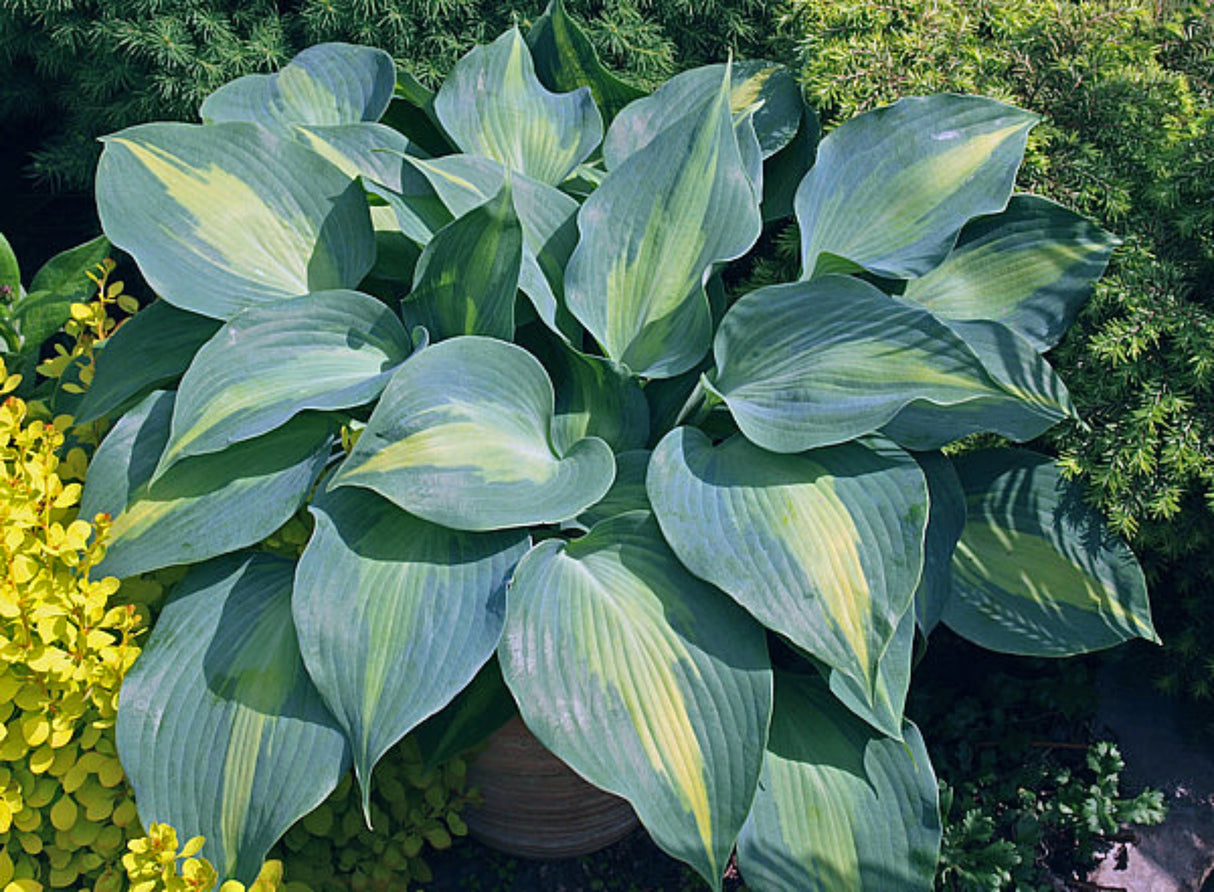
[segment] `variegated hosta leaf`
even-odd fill
[[[754,60],[746,60],[725,64],[708,65],[682,72],[664,83],[651,95],[630,104],[614,121],[603,142],[604,163],[611,170],[643,148],[680,119],[691,114],[699,114],[716,100],[724,78],[728,76],[730,84],[729,103],[740,140],[745,134],[740,125],[749,117],[751,139],[755,139],[760,161],[769,157],[791,142],[801,121],[803,103],[800,90],[790,72],[777,63]]]
[[[946,327],[967,345],[1002,392],[994,395],[981,394],[952,405],[938,405],[922,399],[911,402],[880,430],[908,449],[924,451],[938,449],[971,433],[994,432],[1020,443],[1033,439],[1075,411],[1066,387],[1046,361],[1030,343],[1010,329],[996,322],[941,320]]]
[[[365,198],[359,184],[311,150],[251,123],[208,125],[157,123],[130,128],[106,138],[97,174],[97,210],[109,240],[133,256],[150,286],[166,300],[183,309],[225,320],[248,306],[323,290],[355,287],[373,265],[375,244]]]
[[[773,720],[759,790],[738,844],[738,865],[748,886],[759,892],[931,892],[941,839],[937,784],[922,737],[914,725],[906,724],[902,741],[879,736],[848,712],[812,677],[777,674]]]
[[[762,208],[764,223],[794,215],[794,201],[797,188],[804,176],[814,163],[821,134],[821,126],[817,115],[814,110],[802,101],[802,113],[800,126],[794,138],[767,161],[764,171]]]
[[[928,497],[922,474],[912,458],[886,441],[852,443],[799,455],[782,455],[764,451],[738,435],[717,446],[697,428],[679,427],[665,437],[654,452],[648,471],[648,494],[662,531],[680,561],[693,573],[727,592],[767,627],[781,633],[802,649],[855,679],[872,703],[878,663],[911,601],[921,570]]]
[[[257,543],[284,524],[303,503],[327,462],[332,438],[332,423],[324,417],[306,413],[275,431],[215,453],[184,460],[161,476],[153,486],[149,483],[169,436],[174,398],[173,392],[155,391],[119,420],[99,447],[90,465],[81,505],[81,516],[91,518],[102,511],[114,517],[105,560],[99,565],[103,573],[123,578],[168,566],[198,562]]]
[[[926,97],[914,97],[853,117],[822,139],[815,164],[800,184],[795,201],[802,242],[803,278],[860,267],[888,278],[908,278],[921,275],[940,263],[951,248],[963,224],[972,217],[1002,211],[1010,196],[1029,130],[1039,119],[1035,115],[983,97],[943,94]]]
[[[991,320],[1003,323],[1043,352],[1055,345],[1070,325],[1103,272],[1117,240],[1094,223],[1046,199],[1030,195],[1016,195],[1002,213],[973,220],[964,227],[955,247],[939,266],[907,284],[905,296],[926,305],[939,316],[959,320]]]
[[[1063,656],[1104,648],[1138,636],[1156,642],[1143,574],[1130,548],[1110,534],[1098,512],[1085,502],[1081,486],[1063,478],[1049,457],[1022,450],[994,450],[969,454],[953,461],[966,496],[967,520],[952,561],[952,593],[943,613],[943,621],[957,633],[991,650],[1039,656]]]
[[[299,562],[292,607],[304,661],[324,700],[347,735],[363,794],[364,810],[368,808],[373,768],[385,751],[426,718],[440,710],[469,683],[496,648],[504,622],[506,584],[515,565],[531,545],[526,532],[461,533],[417,519],[371,492],[345,487],[318,497],[311,507],[317,526]]]
[[[394,61],[387,52],[369,47],[340,43],[325,43],[310,47],[297,55],[277,73],[247,75],[230,82],[214,92],[203,102],[200,113],[206,123],[242,122],[257,123],[287,135],[297,126],[326,126],[379,121],[392,98],[396,81]]]
[[[952,592],[951,567],[954,552],[966,521],[966,501],[964,491],[950,460],[938,451],[913,453],[927,480],[930,505],[925,543],[924,569],[915,598],[915,609],[918,624],[924,635],[930,634],[940,620]]]
[[[588,87],[563,94],[550,93],[537,79],[530,50],[516,27],[489,45],[474,48],[457,63],[435,97],[435,110],[444,128],[463,151],[485,156],[532,178],[551,185],[559,184],[599,145],[603,134],[602,120]]]
[[[303,411],[347,408],[370,402],[382,391],[393,371],[411,352],[410,337],[398,318],[379,300],[358,292],[343,290],[314,293],[270,306],[251,307],[234,316],[198,352],[181,381],[174,406],[171,436],[160,460],[155,479],[187,456],[214,453],[276,429]]]
[[[830,670],[827,674],[830,692],[851,711],[883,734],[901,740],[903,733],[904,711],[910,684],[916,635],[915,609],[909,607],[896,626],[894,634],[879,661],[871,697],[862,684],[852,676],[838,670]]]
[[[413,290],[402,306],[402,314],[411,325],[424,325],[435,341],[458,335],[482,335],[510,341],[515,333],[515,306],[523,254],[523,232],[513,204],[511,187],[508,180],[495,196],[459,217],[437,232],[424,249],[415,270]]]
[[[576,218],[578,202],[558,189],[518,174],[511,174],[512,201],[525,237],[518,287],[527,294],[538,316],[551,330],[567,339],[580,337],[580,331],[564,306],[563,285],[565,265],[577,242]],[[400,173],[403,195],[372,187],[374,192],[387,200],[396,212],[402,231],[424,246],[442,226],[491,199],[505,185],[506,169],[494,161],[470,155],[455,155],[429,160],[405,158]]]
[[[385,390],[356,446],[330,486],[354,485],[372,489],[419,517],[456,529],[478,531],[556,522],[573,517],[597,501],[608,491],[616,471],[610,446],[594,436],[581,439],[561,454],[552,450],[551,435],[555,401],[551,382],[539,361],[516,345],[481,337],[454,337],[420,351],[401,367]]]
[[[646,488],[646,478],[651,452],[645,448],[617,453],[616,457],[617,473],[611,488],[603,498],[576,518],[578,524],[588,530],[606,519],[631,511],[652,511]]]
[[[401,192],[401,156],[411,147],[408,139],[394,129],[380,123],[359,123],[331,126],[296,127],[294,133],[295,139],[340,169],[349,177],[364,177]]]
[[[971,400],[988,399],[988,408],[1017,404],[1020,396],[1000,386],[967,343],[924,308],[893,298],[857,278],[830,275],[813,281],[765,287],[740,298],[725,315],[713,343],[718,373],[710,383],[712,391],[724,400],[742,432],[753,442],[775,452],[794,452],[847,441],[884,427],[905,407],[917,401],[950,409],[937,415],[948,420]],[[971,419],[962,413],[961,423]]]
[[[172,384],[185,372],[196,353],[222,326],[218,320],[181,310],[162,300],[156,300],[127,321],[103,342],[104,348],[97,351],[94,377],[76,412],[75,423],[81,426],[114,412],[143,397],[152,390]]]
[[[293,562],[276,556],[248,553],[220,558],[193,569],[179,585],[161,613],[147,646],[123,682],[117,718],[117,745],[124,769],[136,792],[141,823],[167,822],[185,837],[206,836],[201,855],[215,864],[220,878],[252,883],[268,850],[288,828],[323,802],[349,767],[349,753],[341,730],[322,702],[301,661],[291,614]]]
[[[583,205],[577,219],[581,238],[566,268],[565,284],[567,305],[613,360],[643,377],[672,377],[695,366],[709,347],[712,321],[703,285],[711,264],[741,256],[756,241],[761,229],[758,200],[742,163],[728,108],[728,80],[722,79],[715,99],[696,114],[681,118],[612,171]]]
[[[526,38],[532,54],[537,76],[546,87],[557,92],[569,92],[581,87],[589,87],[601,113],[608,124],[625,105],[645,95],[643,91],[619,79],[603,67],[591,42],[566,13],[562,0],[551,0],[544,14],[534,22]]]
[[[543,334],[528,336],[521,332],[521,344],[543,362],[556,386],[556,413],[553,424],[553,446],[561,452],[583,437],[594,436],[604,440],[617,452],[644,448],[649,438],[649,408],[644,392],[635,379],[604,358],[586,354]]]
[[[633,511],[602,522],[580,541],[543,541],[519,563],[507,600],[506,630],[499,651],[503,672],[528,727],[545,745],[591,783],[629,800],[655,841],[669,853],[689,863],[716,889],[754,793],[770,714],[772,677],[762,629],[718,591],[690,576],[665,545],[650,513]]]

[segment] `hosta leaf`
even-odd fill
[[[931,892],[941,838],[937,785],[921,735],[912,724],[905,727],[904,742],[879,736],[840,706],[817,679],[779,673],[776,683],[775,709],[759,792],[738,844],[738,864],[748,886],[762,892]]]
[[[938,452],[913,453],[927,480],[930,505],[925,543],[924,569],[915,598],[915,608],[918,624],[924,635],[929,635],[939,621],[952,592],[951,565],[954,552],[966,521],[966,504],[965,493],[950,460]]]
[[[153,390],[173,383],[185,372],[196,353],[222,326],[218,320],[181,310],[162,300],[156,300],[122,325],[104,344],[104,348],[97,351],[94,379],[86,392],[75,416],[76,424],[83,424],[112,413]]]
[[[632,511],[652,511],[646,488],[646,477],[651,454],[651,450],[637,449],[616,454],[617,474],[611,488],[603,498],[577,517],[578,524],[588,530],[600,522],[617,515]]]
[[[174,394],[156,390],[118,421],[99,447],[90,465],[81,505],[81,516],[91,518],[102,511],[114,517],[102,573],[122,578],[176,564],[195,563],[257,543],[285,523],[303,503],[327,461],[332,432],[329,420],[312,414],[300,416],[278,430],[220,452],[183,461],[148,485],[169,435]]]
[[[181,381],[173,411],[172,432],[154,479],[185,457],[215,452],[274,430],[303,411],[346,408],[370,402],[382,391],[393,371],[411,352],[410,336],[394,313],[380,301],[357,291],[323,291],[267,306],[246,308],[227,323],[198,352]]]
[[[973,220],[964,227],[955,247],[941,265],[907,284],[905,296],[926,305],[939,316],[961,320],[994,320],[1010,327],[1042,352],[1055,345],[1070,325],[1103,272],[1117,240],[1092,222],[1046,199],[1029,195],[1016,195],[1002,213]]]
[[[764,223],[794,215],[794,200],[797,188],[807,171],[813,166],[821,136],[821,127],[817,114],[802,101],[802,114],[800,126],[794,138],[767,161],[764,169],[762,210]]]
[[[526,38],[532,54],[537,77],[547,88],[556,92],[569,92],[581,87],[589,87],[599,109],[608,123],[630,102],[645,95],[643,91],[619,79],[603,67],[591,42],[566,13],[562,0],[551,0],[544,14],[534,22]]]
[[[434,109],[435,93],[423,85],[406,70],[400,69],[397,74],[397,82],[394,96],[382,118],[383,123],[402,133],[421,151],[433,157],[449,154],[458,150],[448,135],[443,132]]]
[[[466,751],[483,743],[496,731],[518,714],[513,698],[505,684],[498,660],[494,656],[481,669],[473,679],[444,709],[421,724],[412,735],[420,749],[425,769],[431,770],[452,759],[465,755]]]
[[[896,627],[893,635],[878,663],[874,685],[871,693],[854,677],[838,670],[829,670],[826,675],[831,693],[850,710],[880,732],[890,737],[902,739],[904,711],[911,677],[916,628],[915,611],[908,608]]]
[[[964,341],[1002,392],[994,395],[982,394],[954,404],[941,405],[922,400],[909,403],[881,431],[907,448],[917,450],[934,450],[972,433],[993,432],[1021,443],[1033,439],[1075,411],[1066,387],[1046,361],[1030,343],[1010,329],[996,322],[942,320],[949,330]]]
[[[915,400],[949,408],[985,397],[995,405],[1018,402],[989,373],[967,343],[925,309],[887,295],[859,279],[833,275],[812,281],[765,287],[742,297],[730,308],[718,330],[713,346],[718,371],[710,387],[724,400],[742,432],[756,444],[775,452],[795,452],[846,441],[881,428]]]
[[[581,237],[565,271],[566,300],[571,311],[595,337],[608,357],[644,377],[671,377],[694,366],[706,352],[711,336],[711,316],[703,285],[711,264],[739,257],[756,241],[761,229],[757,197],[744,169],[728,111],[728,82],[722,78],[715,99],[697,115],[689,115],[671,125],[645,147],[614,169],[583,205],[577,219]]]
[[[296,139],[351,177],[365,177],[400,192],[401,157],[410,147],[408,140],[396,130],[379,123],[362,123],[333,126],[297,127],[294,133]]]
[[[952,561],[952,593],[943,613],[943,620],[951,629],[991,650],[1039,656],[1063,656],[1107,647],[1135,637],[1158,641],[1152,624],[1144,576],[1130,548],[1110,534],[1098,512],[1086,503],[1080,486],[1063,478],[1049,457],[1022,450],[994,450],[969,454],[953,461],[966,496],[967,520]]]
[[[724,590],[763,623],[814,656],[856,679],[872,701],[878,663],[910,603],[922,566],[922,545],[927,513],[926,483],[912,458],[887,442],[853,443],[799,455],[782,455],[764,451],[738,435],[714,447],[710,439],[696,428],[678,427],[665,437],[654,452],[648,471],[648,495],[665,537],[680,560],[691,572]]]
[[[169,823],[185,838],[203,834],[207,841],[200,854],[214,864],[221,880],[232,878],[248,884],[256,877],[267,852],[289,827],[324,801],[348,768],[349,756],[343,735],[318,695],[300,659],[291,613],[292,561],[262,553],[222,557],[190,571],[160,614],[147,646],[123,682],[117,721],[117,743],[124,770],[137,795],[140,821],[147,827],[152,821]]]
[[[914,97],[856,116],[835,129],[822,140],[815,163],[798,188],[795,204],[801,232],[803,278],[849,268],[841,260],[886,277],[907,278],[922,275],[945,259],[963,224],[970,218],[1003,210],[1009,198],[1029,130],[1039,120],[1035,115],[983,97],[942,94],[926,97]]]
[[[156,123],[130,128],[107,138],[97,174],[97,210],[106,233],[114,244],[132,254],[151,287],[166,300],[183,309],[224,320],[248,306],[316,291],[355,287],[374,263],[374,238],[361,186],[313,151],[250,123],[203,125]]]
[[[724,78],[729,77],[729,104],[736,126],[749,117],[750,131],[757,142],[760,160],[771,156],[791,142],[800,124],[803,104],[800,91],[791,73],[776,63],[754,60],[704,66],[680,73],[663,84],[651,95],[632,103],[616,118],[604,139],[603,154],[607,168],[612,169],[653,141],[659,135],[682,118],[692,114],[700,114],[717,99]]]
[[[363,791],[364,810],[368,809],[373,768],[383,754],[423,720],[441,709],[469,683],[495,650],[504,623],[506,585],[514,566],[531,545],[526,532],[461,533],[416,519],[370,491],[343,488],[319,497],[311,506],[317,527],[303,554],[296,575],[293,611],[304,661],[323,698],[346,734]]]
[[[588,88],[562,94],[550,93],[537,79],[531,53],[516,27],[487,46],[476,47],[458,62],[435,97],[435,111],[444,129],[465,152],[482,155],[536,180],[553,185],[560,183],[598,146],[603,134],[601,118]]]
[[[322,126],[378,121],[388,106],[395,88],[395,65],[390,55],[383,50],[341,43],[324,43],[310,47],[297,55],[277,73],[248,75],[229,82],[206,98],[201,107],[201,117],[207,123],[252,122],[286,133],[291,133],[295,125]]]
[[[605,359],[583,353],[540,332],[537,336],[522,336],[520,343],[543,362],[556,386],[555,418],[553,424],[553,446],[561,452],[583,437],[594,436],[604,440],[617,452],[644,448],[649,438],[649,408],[644,392],[634,378]]]
[[[551,383],[540,362],[520,347],[493,339],[467,336],[447,340],[418,352],[394,375],[353,452],[330,485],[353,485],[372,489],[419,517],[456,529],[479,531],[557,522],[572,517],[599,500],[608,490],[614,477],[614,459],[607,443],[590,436],[557,454],[550,443],[555,400]]]
[[[514,208],[510,183],[506,182],[495,196],[459,217],[436,233],[424,249],[415,271],[413,290],[401,309],[409,323],[424,325],[434,340],[465,334],[512,340],[515,328],[515,305],[520,273],[524,240],[519,220]]]
[[[539,317],[550,329],[567,339],[580,336],[580,331],[563,305],[564,267],[577,242],[577,201],[555,188],[518,174],[511,174],[512,201],[524,234],[523,256],[518,288],[527,294]],[[505,185],[506,169],[491,160],[469,155],[456,155],[430,160],[405,158],[401,176],[407,195],[399,198],[386,191],[381,193],[396,211],[403,230],[424,245],[441,226],[493,198]]]
[[[508,597],[506,630],[499,652],[504,674],[527,725],[545,745],[590,782],[629,800],[655,841],[669,853],[690,863],[716,889],[754,793],[770,711],[771,675],[762,629],[719,592],[689,576],[666,546],[650,514],[637,511],[606,520],[577,542],[543,541],[520,562]]]

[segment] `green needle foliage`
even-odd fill
[[[405,70],[429,86],[435,86],[463,53],[515,23],[528,24],[543,12],[541,0],[365,0],[355,3],[315,0],[278,3],[271,0],[193,0],[174,4],[153,0],[0,0],[0,62],[5,72],[5,89],[0,97],[0,122],[10,133],[35,113],[49,130],[34,154],[32,171],[42,181],[76,190],[90,185],[102,135],[145,120],[193,120],[203,99],[222,84],[247,73],[275,70],[306,46],[325,41],[345,41],[378,46],[390,52]],[[766,4],[755,0],[713,0],[709,2],[620,0],[604,3],[579,1],[569,7],[587,22],[587,33],[608,63],[643,85],[654,86],[680,69],[723,57],[731,50],[759,58],[758,45],[773,26]]]

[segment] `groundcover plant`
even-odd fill
[[[435,95],[398,78],[385,52],[335,43],[308,49],[277,74],[239,78],[206,99],[199,124],[151,123],[109,136],[97,174],[97,202],[107,237],[131,254],[160,298],[108,341],[78,419],[116,418],[89,471],[82,510],[113,516],[103,573],[124,577],[170,565],[191,564],[121,691],[117,743],[143,818],[202,836],[220,875],[250,882],[270,845],[332,790],[352,762],[366,798],[377,760],[404,735],[438,712],[474,726],[481,698],[456,696],[497,674],[535,736],[593,784],[628,798],[655,841],[717,888],[734,847],[745,880],[757,890],[929,890],[940,838],[936,784],[919,731],[902,717],[915,640],[939,623],[1000,651],[1062,656],[1154,634],[1139,566],[1045,457],[1016,448],[945,457],[940,448],[977,431],[1027,442],[1074,410],[1042,353],[1059,339],[1106,263],[1113,239],[1059,205],[1011,191],[1034,115],[983,97],[913,97],[847,121],[823,139],[789,74],[771,63],[740,61],[688,70],[647,96],[607,74],[557,3],[524,36],[517,29],[466,55]],[[770,222],[794,215],[801,229],[802,279],[738,295],[731,290]],[[301,511],[314,526],[298,561],[256,546]]]

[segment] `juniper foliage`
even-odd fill
[[[545,0],[363,0],[341,3],[331,0],[184,0],[172,3],[156,0],[0,0],[0,65],[5,69],[6,87],[0,95],[0,123],[11,133],[46,123],[46,136],[34,151],[30,172],[50,186],[75,189],[87,187],[97,158],[96,137],[147,120],[194,120],[202,99],[222,84],[246,73],[276,70],[302,48],[324,41],[340,40],[382,47],[421,82],[433,87],[464,52],[517,22],[524,26],[543,12]],[[653,86],[684,68],[724,58],[730,50],[741,56],[762,57],[761,45],[774,25],[766,3],[756,0],[606,0],[575,0],[569,3],[607,63],[641,85]]]

